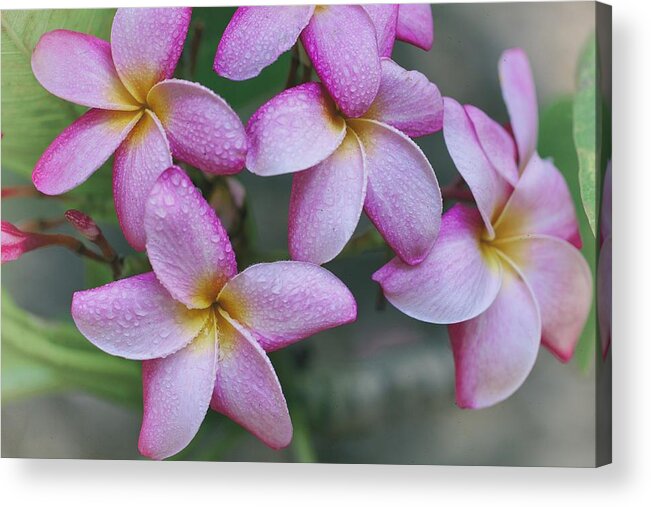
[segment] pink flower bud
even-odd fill
[[[91,241],[95,241],[100,236],[101,232],[97,225],[91,217],[75,209],[70,209],[65,212],[65,218],[77,231],[87,239]]]
[[[1,262],[3,263],[16,260],[27,252],[38,248],[43,245],[43,240],[41,235],[20,230],[12,224],[2,220],[1,227]]]

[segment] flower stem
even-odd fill
[[[49,196],[41,193],[32,185],[18,185],[16,186],[3,188],[1,192],[1,196],[3,199],[8,198],[15,198],[19,197],[30,198],[43,198],[47,197],[58,198],[62,198],[59,196]]]

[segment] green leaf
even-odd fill
[[[596,262],[596,240],[591,229],[587,212],[581,205],[581,195],[580,174],[576,169],[578,165],[577,153],[575,149],[572,136],[573,130],[573,105],[571,97],[560,99],[542,112],[540,124],[539,151],[542,157],[552,157],[556,166],[564,176],[574,201],[583,241],[582,253],[586,259],[594,277]],[[596,318],[594,300],[593,295],[593,303],[588,320],[576,349],[574,357],[580,368],[585,371],[589,368],[594,359],[596,339]]]
[[[60,378],[51,370],[31,360],[10,347],[3,347],[2,354],[2,402],[11,401],[67,388],[67,383]]]
[[[84,109],[53,96],[40,85],[33,75],[31,68],[31,54],[42,34],[54,29],[66,29],[88,33],[108,39],[114,10],[106,9],[73,9],[59,10],[44,9],[40,10],[25,10],[3,11],[1,19],[1,85],[2,159],[3,167],[29,177],[39,157],[56,136],[82,113]]]
[[[2,366],[9,368],[9,385],[15,385],[18,381],[15,375],[30,376],[35,384],[37,379],[44,385],[50,382],[57,387],[64,385],[70,388],[82,389],[122,403],[135,405],[140,402],[141,394],[140,369],[138,363],[106,354],[89,343],[70,323],[45,321],[19,308],[7,293],[3,291],[2,298],[2,343],[3,355],[9,349],[11,362]],[[6,379],[3,371],[3,387]]]
[[[598,97],[597,78],[597,54],[596,37],[592,34],[580,58],[577,77],[577,90],[573,105],[573,134],[578,156],[579,170],[579,180],[583,204],[593,235],[596,235],[598,184],[596,174],[596,170],[598,159],[598,146],[597,141],[601,136],[600,128],[601,120],[601,101]]]

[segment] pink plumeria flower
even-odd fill
[[[63,99],[92,108],[62,132],[42,155],[33,172],[33,182],[39,191],[52,195],[66,192],[82,183],[114,153],[113,189],[117,215],[126,238],[135,249],[143,250],[145,246],[143,222],[145,200],[157,177],[172,164],[172,156],[209,173],[232,174],[243,169],[246,150],[246,138],[240,119],[223,99],[199,84],[172,78],[183,47],[190,21],[191,8],[154,8],[150,9],[118,9],[113,22],[110,43],[90,35],[64,30],[55,30],[42,36],[32,55],[32,69],[39,82],[51,93]]]
[[[532,83],[524,53],[517,52],[502,60],[502,67],[516,65],[501,75],[512,119],[516,140],[528,139],[520,145],[520,158],[529,160],[513,185],[498,168],[499,164],[514,165],[515,144],[500,127],[477,109],[445,98],[444,134],[448,150],[475,197],[477,208],[457,204],[444,214],[439,236],[428,257],[419,266],[410,266],[395,258],[375,273],[372,278],[380,283],[387,299],[402,312],[421,321],[448,324],[455,363],[457,405],[466,408],[482,408],[504,400],[519,388],[533,367],[541,342],[563,363],[570,359],[588,316],[592,297],[592,280],[589,267],[577,248],[580,244],[578,224],[570,192],[561,174],[551,161],[541,159],[535,151],[535,138],[530,130],[525,134],[523,127],[537,125],[537,116],[524,118],[523,111],[536,114],[535,104],[526,104],[536,93],[523,83]]]
[[[601,206],[600,235],[601,246],[599,256],[597,274],[597,291],[598,313],[602,358],[606,358],[610,348],[612,331],[612,165],[609,161],[605,172]]]
[[[78,328],[87,339],[107,353],[143,361],[144,414],[139,443],[140,453],[155,459],[163,459],[182,450],[196,434],[209,406],[240,424],[273,449],[288,446],[292,436],[292,427],[283,393],[266,352],[277,350],[320,331],[354,321],[356,317],[356,302],[344,284],[328,271],[312,264],[288,261],[254,265],[238,274],[235,257],[227,235],[215,213],[181,169],[172,166],[158,178],[147,201],[144,222],[147,240],[146,247],[153,271],[73,294],[72,315]]]
[[[380,56],[390,56],[396,37],[429,50],[433,41],[433,25],[430,5],[383,5],[266,6],[242,7],[238,8],[223,35],[215,55],[214,70],[220,75],[235,80],[242,80],[254,77],[295,44],[299,37],[321,80],[341,110],[348,116],[355,117],[362,115],[369,107],[379,89],[381,73]]]
[[[442,206],[440,189],[431,165],[420,149],[408,136],[421,136],[440,130],[443,119],[442,99],[436,86],[420,73],[405,70],[389,59],[382,59],[382,82],[375,100],[362,118],[350,118],[339,112],[323,86],[317,83],[307,83],[285,91],[272,99],[255,112],[247,126],[249,145],[246,167],[255,174],[265,176],[294,173],[289,222],[289,249],[292,259],[321,264],[335,258],[353,234],[363,209],[390,246],[408,264],[418,263],[427,255],[438,233]]]
[[[41,247],[47,244],[46,236],[37,233],[33,233],[21,230],[11,223],[6,221],[1,221],[1,262],[4,263],[16,260],[26,253],[33,250]]]

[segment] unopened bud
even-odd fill
[[[101,231],[92,218],[80,211],[73,209],[65,211],[65,218],[82,236],[91,241],[97,240],[101,234]]]

